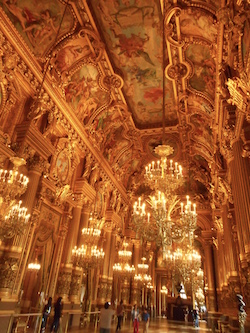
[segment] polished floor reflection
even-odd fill
[[[172,333],[179,332],[183,333],[200,332],[200,333],[211,332],[211,329],[206,328],[206,322],[201,322],[199,328],[195,328],[190,324],[186,324],[182,322],[178,322],[170,321],[164,318],[158,318],[160,319],[155,319],[150,322],[148,333],[158,333],[163,332]],[[85,332],[83,333],[88,333],[99,332],[99,328],[97,327],[95,328],[92,326],[88,327],[84,327],[80,329],[72,329],[68,332],[80,333]],[[133,332],[133,328],[131,323],[125,323],[122,327],[121,331],[118,331],[122,333],[122,332],[126,333]],[[114,333],[116,327],[114,322],[111,329],[111,333]],[[140,328],[139,326],[139,333],[143,333],[142,324]]]

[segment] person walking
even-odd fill
[[[52,297],[49,297],[47,304],[45,304],[43,311],[42,321],[41,328],[40,332],[43,333],[45,332],[46,328],[47,320],[51,312],[52,306]]]
[[[138,333],[139,329],[139,309],[138,309],[136,304],[135,304],[132,310],[131,314],[133,323],[134,333]]]
[[[117,312],[116,310],[118,322],[117,321],[116,333],[119,330],[121,330],[121,321],[122,323],[124,309],[123,304],[123,300],[121,300],[119,305],[117,307]]]
[[[62,314],[62,307],[63,309],[62,301],[62,297],[59,297],[56,302],[54,306],[54,318],[52,323],[50,332],[57,332],[59,328]]]
[[[147,311],[147,308],[145,307],[142,314],[143,331],[143,333],[148,333],[149,321],[150,316],[149,315]]]
[[[111,325],[112,318],[115,313],[115,310],[111,309],[110,308],[110,304],[111,303],[107,302],[104,304],[104,308],[101,308],[100,313],[100,333],[110,333]]]

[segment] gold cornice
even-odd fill
[[[23,146],[27,144],[37,151],[36,152],[40,155],[40,156],[46,160],[52,155],[54,155],[56,150],[54,146],[47,139],[43,137],[42,132],[38,131],[33,122],[29,122],[27,121],[17,125],[15,130],[17,134],[17,138],[16,142]]]
[[[96,196],[96,192],[94,189],[86,180],[82,179],[77,179],[75,182],[74,191],[75,193],[84,195],[92,202],[95,200]]]

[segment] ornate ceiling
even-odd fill
[[[165,94],[166,143],[174,147],[174,158],[184,165],[184,175],[186,179],[186,187],[198,195],[197,199],[208,199],[216,185],[213,177],[216,172],[226,167],[222,153],[226,140],[223,136],[223,129],[227,117],[223,102],[229,96],[225,83],[232,73],[235,59],[240,48],[243,60],[249,51],[248,24],[248,3],[243,1],[232,1],[227,6],[225,1],[207,0],[198,1],[182,0],[165,0],[165,30],[163,35],[162,1],[154,0],[73,0],[69,1],[57,0],[0,0],[1,14],[4,19],[2,25],[8,27],[8,37],[16,43],[19,53],[32,68],[37,75],[35,89],[20,86],[18,75],[14,80],[20,96],[24,93],[33,95],[34,100],[43,76],[42,72],[46,74],[41,93],[48,92],[43,95],[43,99],[56,101],[56,108],[60,109],[88,141],[98,156],[102,156],[116,177],[127,190],[135,189],[146,164],[155,157],[154,148],[162,142],[162,131],[163,89]],[[55,108],[52,113],[41,108],[27,111],[27,118],[33,118],[43,134],[53,142],[53,137],[67,135],[57,121]],[[1,103],[5,103],[4,97],[6,93],[2,84]],[[164,90],[163,87],[163,58],[164,62]],[[231,106],[232,114],[235,108]]]

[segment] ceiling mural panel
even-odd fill
[[[194,128],[193,132],[192,133],[194,138],[199,141],[202,142],[211,149],[212,149],[213,145],[213,141],[212,130],[206,119],[200,114],[196,114],[198,113],[194,114],[190,117],[190,121]]]
[[[187,59],[190,60],[193,65],[193,69],[194,73],[192,77],[189,79],[189,83],[192,88],[203,93],[207,94],[209,97],[214,98],[215,92],[215,76],[216,66],[214,61],[211,56],[209,48],[207,46],[203,45],[191,44],[193,45],[188,46],[186,53]]]
[[[1,85],[0,86],[0,110],[1,110],[3,106],[2,107],[3,99],[3,93]]]
[[[124,130],[123,125],[120,125],[119,127],[113,130],[111,129],[110,131],[105,138],[103,155],[107,161],[111,163],[115,161],[116,160],[116,156],[123,150],[124,150],[129,147],[130,143],[128,139],[124,138],[123,131]]]
[[[145,2],[131,1],[128,4],[123,1],[116,1],[94,0],[89,3],[101,28],[104,39],[115,67],[121,71],[124,82],[123,90],[128,104],[129,109],[132,113],[135,124],[139,128],[157,127],[161,125],[162,121],[162,79],[163,75],[162,70],[162,18],[158,0],[153,0]],[[166,82],[166,101],[173,101],[173,88],[171,82]],[[170,120],[176,124],[178,119],[173,111]]]
[[[27,44],[36,56],[43,56],[46,52],[55,42],[55,38],[57,34],[63,14],[65,8],[65,4],[58,0],[50,1],[52,0],[45,0],[41,1],[37,0],[0,0],[0,4],[16,28],[22,36]],[[68,6],[65,13],[62,25],[60,29],[58,38],[62,37],[65,33],[72,31],[75,27],[74,16],[70,6]]]
[[[98,82],[99,72],[97,67],[92,65],[85,65],[75,72],[71,78],[71,82],[66,86],[65,91],[66,101],[71,105],[80,121],[84,124],[88,122],[92,114],[99,108],[109,101],[109,94],[98,86]]]
[[[87,58],[91,55],[91,51],[87,37],[83,38],[79,37],[69,41],[66,45],[59,50],[56,58],[55,63],[56,67],[59,72],[62,72],[70,70],[74,64],[75,64],[80,60]]]
[[[202,112],[206,114],[211,116],[211,115],[213,111],[213,106],[205,99],[200,96],[192,94],[190,94],[187,99],[187,102],[188,108],[193,110],[196,112]]]
[[[250,23],[247,19],[244,24],[244,30],[242,40],[242,59],[243,59],[247,60],[249,56],[250,48],[250,39],[249,37]],[[246,67],[246,64],[245,65]]]
[[[192,8],[194,9],[190,9],[187,11],[182,11],[180,17],[180,25],[181,33],[184,35],[189,35],[194,37],[203,38],[207,39],[208,40],[213,43],[215,41],[217,33],[217,29],[214,24],[214,20],[212,16],[208,16],[207,13],[204,12],[199,9]]]

